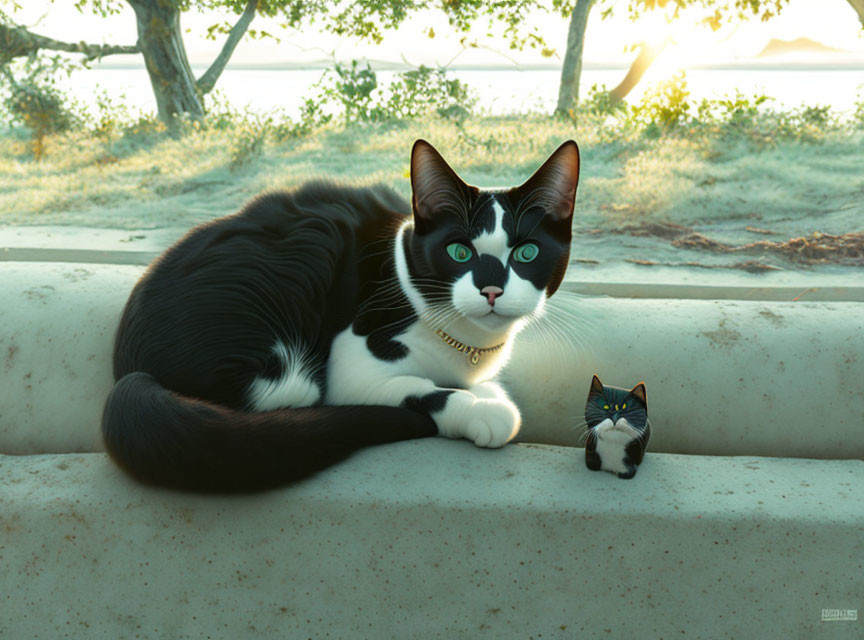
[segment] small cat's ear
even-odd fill
[[[552,217],[558,220],[566,220],[572,216],[579,176],[580,164],[580,156],[578,145],[572,140],[568,140],[559,147],[527,181],[515,189],[517,200],[528,203],[539,202]]]
[[[603,393],[604,389],[603,383],[598,376],[594,373],[592,380],[589,396],[591,395]]]
[[[646,387],[644,382],[639,382],[634,388],[630,390],[630,394],[640,400],[645,406],[647,409],[647,398]]]
[[[412,147],[410,172],[412,191],[412,206],[416,223],[421,223],[430,219],[436,215],[449,210],[459,215],[464,215],[468,211],[471,195],[479,191],[476,187],[471,186],[462,181],[433,146],[425,140],[418,139]]]

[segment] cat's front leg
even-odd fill
[[[429,380],[407,376],[399,376],[388,381],[387,385],[390,389],[401,388],[407,392],[401,404],[406,407],[429,415],[435,422],[440,435],[451,438],[467,438],[480,447],[494,448],[502,447],[516,435],[521,425],[521,417],[518,410],[499,387],[492,397],[478,397],[470,390],[436,388]],[[480,391],[492,393],[492,389],[484,386]],[[417,390],[413,393],[409,391],[413,387]]]

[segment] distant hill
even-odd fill
[[[763,49],[756,57],[761,58],[791,53],[839,53],[844,51],[844,50],[831,47],[814,40],[804,37],[789,41],[778,39],[771,39]]]

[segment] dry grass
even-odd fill
[[[79,132],[48,137],[43,161],[32,161],[25,138],[0,137],[0,224],[60,224],[139,229],[190,225],[232,211],[261,190],[291,187],[309,179],[323,177],[359,184],[385,182],[407,195],[408,153],[418,136],[432,141],[465,179],[481,186],[511,185],[523,181],[561,141],[572,137],[581,144],[583,165],[578,204],[578,226],[611,229],[630,223],[665,221],[689,225],[739,219],[765,227],[776,221],[797,220],[810,224],[798,233],[859,231],[864,215],[864,140],[860,134],[830,137],[817,144],[786,143],[762,150],[719,137],[664,137],[653,139],[611,132],[596,121],[579,125],[538,116],[479,118],[457,125],[442,119],[353,129],[326,128],[306,138],[277,142],[263,132],[233,129],[192,131],[180,139],[146,136],[110,141]]]

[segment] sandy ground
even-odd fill
[[[249,142],[235,131],[194,133],[180,140],[141,142],[63,138],[51,139],[46,158],[40,164],[26,158],[22,140],[0,139],[0,247],[96,248],[147,253],[161,251],[193,225],[233,211],[260,191],[294,186],[312,178],[328,178],[358,184],[383,182],[408,195],[407,163],[410,146],[417,137],[429,138],[467,181],[483,186],[517,184],[526,178],[562,140],[574,137],[582,149],[582,175],[574,221],[573,273],[582,278],[724,282],[861,282],[864,244],[864,134],[807,145],[788,143],[761,150],[722,141],[698,142],[680,138],[654,140],[606,141],[598,133],[547,120],[503,119],[470,123],[462,129],[442,122],[348,131],[325,131],[306,140],[264,144],[260,152],[245,153]]]

